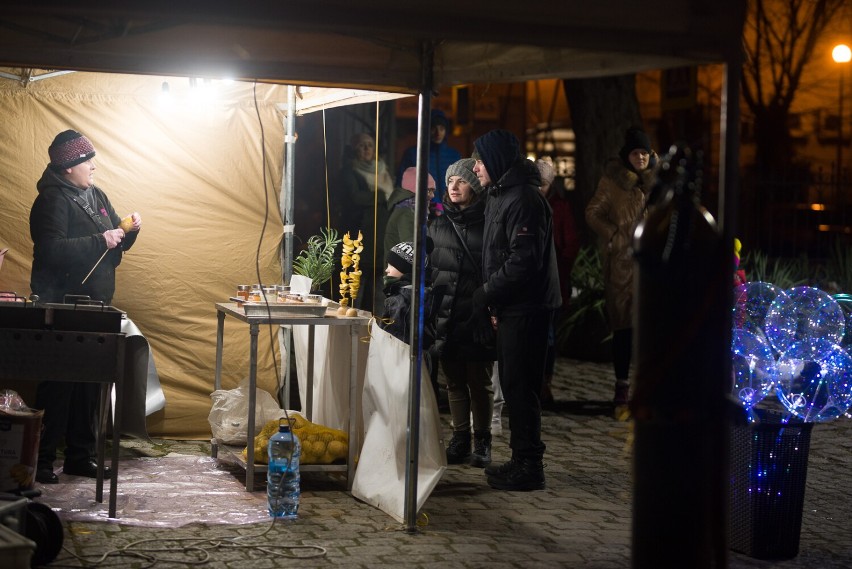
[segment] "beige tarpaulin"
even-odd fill
[[[283,135],[282,116],[276,105],[286,100],[286,86],[266,85],[241,83],[200,83],[192,90],[186,78],[74,73],[23,86],[15,81],[0,80],[0,136],[4,150],[0,155],[0,247],[10,247],[0,278],[0,288],[28,295],[32,252],[28,220],[30,207],[37,194],[35,186],[48,161],[47,148],[57,132],[73,127],[91,139],[97,151],[95,183],[106,191],[119,216],[138,210],[143,217],[143,232],[118,269],[114,305],[127,312],[147,338],[155,353],[157,370],[166,396],[166,408],[148,418],[150,435],[203,439],[211,436],[207,419],[213,387],[216,337],[216,302],[226,301],[238,284],[280,281],[278,249],[283,229],[277,199],[281,186]],[[248,327],[232,319],[225,324],[223,389],[234,388],[248,373]],[[258,386],[276,394],[276,377],[267,330],[260,330]],[[161,106],[162,81],[168,81],[172,106]],[[255,261],[259,253],[259,277]]]

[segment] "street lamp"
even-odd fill
[[[843,134],[843,87],[844,69],[842,67],[839,74],[839,100],[838,104],[839,108],[838,117],[838,134],[836,164],[836,168],[838,196],[841,188],[842,158]],[[840,63],[849,63],[852,58],[852,51],[849,46],[842,44],[837,44],[832,51],[832,57],[835,62]]]

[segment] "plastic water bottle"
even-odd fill
[[[296,519],[300,498],[300,472],[299,468],[301,451],[301,446],[298,436],[292,432],[288,423],[279,424],[279,431],[270,438],[268,446],[269,459],[267,481],[268,509],[271,517],[276,517],[284,519]]]

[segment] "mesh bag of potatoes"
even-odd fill
[[[311,422],[298,413],[290,411],[289,416],[292,430],[298,437],[302,445],[301,464],[345,464],[348,454],[348,433]],[[268,421],[261,431],[254,438],[254,463],[259,464],[268,464],[268,458],[267,450],[269,438],[279,430],[279,419]],[[247,460],[247,454],[248,446],[242,451],[242,457]]]

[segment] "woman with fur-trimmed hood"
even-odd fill
[[[616,406],[627,405],[629,393],[629,371],[632,341],[633,279],[632,241],[634,231],[639,221],[644,217],[648,195],[654,183],[654,169],[657,159],[646,133],[635,127],[626,130],[624,143],[617,157],[609,159],[605,165],[603,175],[585,211],[585,217],[588,224],[598,237],[601,248],[606,308],[610,326],[613,333],[613,347],[614,369],[616,379],[614,401]]]

